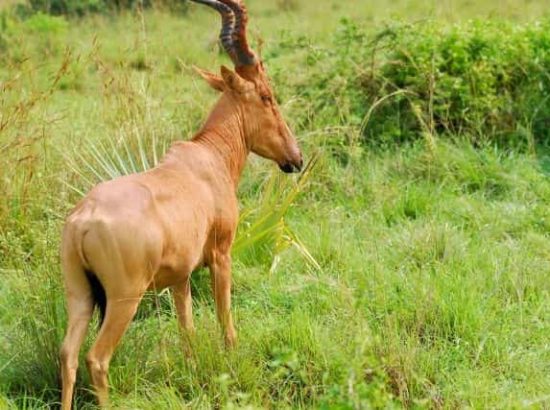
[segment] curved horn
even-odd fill
[[[232,10],[235,16],[235,24],[232,33],[232,37],[234,48],[238,62],[234,64],[237,66],[255,65],[257,61],[255,53],[250,48],[247,40],[246,29],[248,21],[248,17],[247,10],[242,0],[218,0],[221,2]]]
[[[233,38],[233,33],[235,29],[235,25],[236,21],[234,13],[231,7],[217,0],[191,0],[197,3],[203,4],[214,9],[220,13],[222,20],[222,26],[219,37],[223,47],[228,54],[235,65],[239,65],[239,58],[235,46]]]

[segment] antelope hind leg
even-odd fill
[[[68,317],[68,325],[66,335],[64,339],[60,353],[61,365],[62,387],[62,409],[65,410],[71,409],[74,387],[78,365],[78,357],[80,348],[87,332],[88,327],[93,311],[93,303],[89,291],[81,296],[72,294],[68,295],[67,299]]]
[[[107,407],[109,403],[108,396],[108,372],[109,364],[115,349],[135,314],[143,293],[130,297],[126,297],[114,298],[107,296],[107,306],[105,319],[97,338],[88,354],[86,359],[89,372],[94,390],[99,402],[101,408]]]
[[[62,409],[67,410],[72,408],[72,400],[78,365],[78,361],[79,351],[87,332],[88,326],[93,313],[94,305],[90,285],[76,253],[69,242],[64,241],[62,249],[62,264],[68,316],[68,323],[65,337],[60,352],[62,387]]]

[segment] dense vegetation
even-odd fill
[[[53,15],[61,15],[71,17],[81,17],[99,13],[103,14],[114,13],[128,9],[136,11],[141,9],[154,7],[167,9],[173,12],[182,12],[186,11],[187,2],[184,0],[180,1],[176,0],[28,0],[28,2],[18,2],[12,9],[20,16],[28,16],[37,13],[43,13]]]
[[[427,11],[420,2],[395,2],[381,9],[372,4],[326,0],[320,2],[249,0],[253,35],[263,38],[263,54],[284,111],[312,164],[301,178],[281,175],[274,165],[252,157],[240,188],[242,219],[234,252],[234,309],[240,346],[225,352],[215,318],[207,273],[199,270],[192,278],[197,335],[191,357],[183,356],[169,291],[147,297],[110,366],[114,406],[126,408],[237,407],[361,408],[398,407],[439,408],[548,406],[550,402],[550,241],[550,158],[547,146],[550,141],[550,20],[541,14],[550,5],[547,1],[531,2],[446,2]],[[59,402],[57,354],[66,320],[58,257],[59,235],[64,217],[81,195],[97,181],[152,167],[173,140],[190,138],[217,96],[192,73],[191,64],[214,70],[227,61],[216,45],[218,18],[204,8],[189,6],[187,14],[169,13],[163,2],[159,7],[77,12],[40,9],[36,0],[26,12],[15,6],[0,11],[0,408],[43,408]],[[76,398],[79,408],[94,408],[87,374],[82,365]],[[108,4],[101,1],[61,1],[41,4]],[[96,332],[93,325],[83,354]]]

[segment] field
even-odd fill
[[[172,408],[550,408],[550,30],[549,1],[446,0],[438,2],[404,0],[389,2],[344,1],[248,0],[254,48],[260,47],[286,118],[295,131],[310,167],[304,175],[283,175],[273,163],[251,156],[239,189],[242,216],[233,255],[233,310],[239,342],[235,350],[225,350],[216,318],[206,270],[192,275],[196,334],[190,358],[183,351],[169,290],[147,296],[117,351],[110,368],[111,397],[115,408],[149,409]],[[59,261],[59,240],[64,218],[85,191],[99,181],[152,167],[173,141],[192,137],[218,96],[193,72],[192,65],[213,71],[231,63],[217,48],[219,17],[194,3],[176,13],[163,7],[81,17],[19,16],[7,2],[0,12],[0,408],[57,408],[60,398],[58,350],[65,331],[66,316]],[[96,408],[83,358],[98,328],[95,319],[83,348],[75,398],[76,408]]]

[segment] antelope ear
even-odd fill
[[[253,85],[238,74],[225,66],[221,65],[221,75],[225,84],[231,89],[237,92],[242,93],[250,89]]]
[[[226,86],[223,78],[213,73],[206,71],[194,66],[194,70],[214,89],[218,91],[223,92],[226,88]]]

